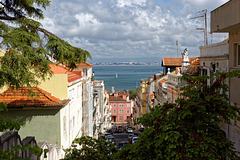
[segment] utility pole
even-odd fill
[[[204,34],[204,45],[208,45],[208,37],[207,33],[208,35],[207,28],[207,9],[203,10],[202,10],[196,13],[201,13],[202,15],[196,17],[190,18],[193,19],[199,18],[203,17],[205,21],[205,27],[203,28],[195,28],[198,30],[203,30]]]
[[[178,40],[176,41],[177,51],[177,58],[178,56]]]

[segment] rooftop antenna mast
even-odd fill
[[[178,56],[178,40],[176,41],[177,51],[177,58]]]
[[[199,11],[196,13],[201,13],[201,15],[196,17],[191,18],[191,19],[202,18],[203,17],[205,21],[205,27],[203,28],[195,28],[198,30],[203,30],[204,34],[204,45],[208,45],[208,40],[207,33],[208,35],[207,28],[207,9]]]

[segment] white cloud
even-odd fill
[[[195,30],[197,27],[201,27],[204,23],[201,19],[197,20],[191,20],[190,17],[194,16],[195,13],[201,9],[214,9],[228,0],[220,0],[216,2],[215,0],[130,0],[110,0],[106,1],[102,0],[73,0],[69,1],[59,0],[55,0],[45,13],[45,18],[43,22],[43,26],[60,37],[68,41],[73,45],[87,50],[91,53],[93,58],[112,57],[146,57],[150,56],[154,57],[171,56],[176,56],[176,40],[179,40],[179,52],[182,52],[185,47],[189,48],[189,56],[199,56],[199,46],[203,44],[203,33]]]
[[[120,7],[129,6],[138,5],[142,6],[147,3],[145,2],[148,0],[117,0],[117,5]]]

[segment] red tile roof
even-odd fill
[[[9,108],[27,108],[32,107],[37,108],[42,108],[55,107],[63,107],[71,100],[61,100],[58,98],[45,91],[38,87],[31,88],[33,93],[37,94],[32,97],[30,95],[31,91],[29,88],[25,87],[21,87],[17,89],[12,89],[10,88],[0,94],[0,102],[6,103],[7,104]]]
[[[51,72],[52,70],[53,74],[67,74],[68,76],[68,82],[71,82],[76,80],[80,78],[82,78],[82,74],[81,71],[71,71],[67,68],[60,65],[52,64],[50,65],[51,69]]]
[[[178,67],[182,66],[182,58],[177,58],[171,57],[173,58],[163,58],[163,66],[180,66]],[[189,57],[189,62],[190,62],[196,59],[196,57],[191,57],[190,59]]]
[[[155,95],[153,94],[148,95],[149,98],[151,98]]]
[[[197,58],[191,62],[191,65],[195,65],[200,66],[200,62],[199,58]]]
[[[163,80],[159,82],[161,84],[169,80],[167,79]]]
[[[82,62],[81,64],[77,64],[77,68],[78,67],[91,66],[89,67],[93,66],[95,66],[91,64],[86,62]]]
[[[113,92],[108,92],[109,94],[109,99],[110,103],[112,101],[127,101],[123,98],[124,94],[125,96],[129,96],[129,93],[124,92],[122,91],[118,91],[117,94],[117,96],[113,96],[115,95],[111,93]]]

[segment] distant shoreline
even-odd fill
[[[163,67],[160,65],[116,65],[104,64],[105,65],[99,64],[92,64],[95,66],[158,66]]]

